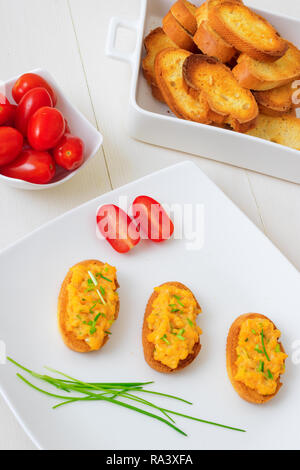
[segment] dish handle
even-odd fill
[[[116,60],[120,60],[128,63],[132,65],[134,62],[135,51],[131,52],[125,52],[119,51],[116,47],[116,40],[119,27],[120,28],[128,29],[137,32],[138,27],[136,22],[131,21],[123,19],[116,17],[112,17],[109,24],[106,46],[106,56]]]

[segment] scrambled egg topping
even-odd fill
[[[77,339],[86,341],[92,350],[99,350],[103,344],[105,338],[110,334],[110,327],[114,323],[118,301],[116,274],[116,268],[106,264],[100,267],[96,264],[91,263],[88,267],[83,265],[75,266],[72,270],[72,278],[67,287],[68,296],[67,311],[67,319],[66,326],[68,331],[73,333]],[[97,287],[94,283],[89,271],[97,283]]]
[[[173,286],[165,285],[154,289],[158,295],[153,303],[151,313],[147,319],[148,326],[151,332],[148,336],[148,341],[155,344],[154,359],[171,368],[176,369],[180,361],[185,359],[191,354],[196,343],[199,342],[199,336],[202,332],[196,323],[197,316],[201,313],[201,309],[197,307],[197,304],[191,292],[187,290]]]
[[[236,349],[238,357],[236,361],[237,368],[237,373],[235,379],[243,383],[250,388],[257,391],[260,395],[271,395],[275,393],[279,376],[285,372],[285,360],[288,356],[282,352],[278,340],[281,334],[273,325],[269,320],[258,318],[246,320],[242,325],[239,336],[238,345]]]

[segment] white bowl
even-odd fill
[[[84,167],[89,160],[95,156],[102,144],[103,140],[102,134],[86,119],[84,115],[73,106],[64,96],[58,85],[49,73],[42,69],[36,69],[29,72],[38,74],[42,77],[52,86],[56,93],[58,99],[56,108],[59,109],[67,120],[72,133],[82,139],[85,145],[85,159],[83,165],[75,171],[71,172],[59,168],[53,180],[47,184],[34,184],[25,181],[4,176],[0,174],[0,183],[2,183],[15,188],[29,190],[41,190],[55,187],[69,180]],[[12,89],[19,76],[11,79],[4,83],[4,92],[10,102],[14,103],[12,96]]]

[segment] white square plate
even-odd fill
[[[155,381],[155,390],[179,395],[191,400],[195,406],[167,402],[168,407],[203,418],[247,429],[244,434],[181,419],[175,420],[190,436],[185,438],[163,424],[124,409],[103,403],[74,404],[54,411],[50,408],[58,402],[29,388],[16,378],[17,369],[9,364],[0,366],[0,390],[25,429],[39,447],[47,449],[256,449],[299,448],[298,422],[300,411],[299,393],[300,373],[291,360],[293,341],[300,337],[300,275],[271,243],[195,165],[188,162],[164,170],[91,201],[48,224],[0,254],[0,273],[1,285],[0,338],[6,343],[8,356],[39,372],[45,364],[84,380],[101,381]],[[76,354],[64,346],[57,328],[56,313],[57,298],[61,283],[69,268],[78,261],[97,257],[118,267],[121,306],[119,319],[113,327],[111,341],[99,352],[86,355]],[[203,204],[205,208],[205,245],[200,251],[186,251],[186,240],[173,240],[161,245],[143,242],[129,256],[116,254],[106,242],[97,239],[95,231],[95,215],[99,204],[118,203],[121,195],[132,199],[139,194],[148,194],[167,204]],[[170,280],[182,281],[193,290],[203,309],[199,324],[203,330],[202,350],[193,364],[178,374],[162,375],[152,370],[144,360],[141,339],[141,331],[145,306],[154,286]],[[248,312],[259,312],[268,315],[282,332],[282,341],[289,355],[283,387],[274,400],[262,407],[245,403],[234,391],[227,377],[225,359],[225,345],[229,327],[237,316]],[[166,403],[158,398],[157,403]]]

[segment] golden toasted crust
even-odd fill
[[[175,18],[183,27],[186,30],[191,34],[194,35],[197,29],[197,24],[195,16],[196,8],[195,6],[186,0],[179,0],[171,7],[170,11]]]
[[[67,287],[70,282],[72,278],[72,267],[69,271],[62,284],[58,300],[58,324],[60,332],[62,336],[63,340],[67,347],[76,352],[82,353],[86,353],[91,351],[91,349],[87,342],[83,340],[79,340],[73,333],[68,331],[66,327],[67,315],[67,310],[68,296]],[[77,266],[87,266],[92,263],[100,267],[104,265],[101,261],[95,260],[87,260],[76,264],[73,268]],[[117,305],[115,319],[119,318],[118,317],[119,311],[119,301]],[[109,339],[109,336],[107,335],[103,343],[102,348]],[[118,282],[116,287],[119,287]]]
[[[157,86],[155,75],[155,59],[158,53],[162,51],[163,49],[171,47],[176,47],[176,44],[166,35],[160,26],[152,31],[148,34],[144,41],[144,45],[147,53],[142,63],[142,67],[144,75],[149,85]]]
[[[166,16],[164,17],[163,22],[163,30],[169,37],[179,48],[193,52],[197,49],[192,37],[181,25],[174,17],[171,12],[168,12]]]
[[[280,117],[274,117],[261,114],[258,117],[256,125],[254,129],[248,132],[249,135],[263,139],[292,148],[296,150],[300,150],[300,119],[291,115],[284,115]]]
[[[163,96],[158,86],[156,86],[152,84],[151,87],[153,97],[157,100],[163,103],[165,103],[164,97]]]
[[[235,76],[241,85],[246,88],[258,91],[264,91],[279,87],[292,82],[300,77],[300,51],[292,44],[288,42],[288,49],[283,57],[272,63],[262,63],[253,59],[245,54],[241,54],[237,61],[236,67],[234,67],[233,72]]]
[[[154,360],[154,344],[149,342],[147,338],[151,331],[148,326],[147,320],[152,311],[152,306],[154,301],[158,296],[157,292],[153,292],[148,302],[145,313],[144,317],[144,321],[142,333],[142,339],[145,359],[149,366],[153,369],[159,372],[164,373],[172,373],[180,370],[186,367],[193,362],[198,355],[201,349],[200,336],[199,338],[199,342],[195,344],[194,348],[193,353],[188,356],[185,360],[181,360],[178,365],[177,369],[172,369],[158,361]],[[168,282],[161,285],[164,286],[174,286],[191,292],[186,286],[178,282]],[[197,303],[197,307],[201,308],[198,303],[196,299],[193,294],[194,299]]]
[[[236,49],[232,45],[227,42],[210,26],[208,19],[208,10],[211,4],[208,0],[200,6],[197,10],[195,14],[198,28],[194,36],[194,42],[202,52],[210,56],[215,57],[224,63],[230,62],[236,53]],[[219,4],[223,0],[218,0]]]
[[[183,67],[183,77],[188,86],[194,89],[202,92],[207,100],[211,110],[218,114],[227,118],[227,123],[240,132],[242,132],[243,127],[238,124],[247,124],[245,129],[249,131],[249,122],[252,127],[254,121],[258,115],[258,106],[251,92],[242,88],[234,77],[230,69],[216,59],[203,55],[191,55],[185,59]]]
[[[188,93],[184,85],[182,70],[183,64],[185,60],[191,53],[182,49],[169,48],[164,50],[157,55],[155,65],[156,80],[159,88],[167,104],[177,117],[201,123],[209,123],[210,121],[208,114],[209,112],[209,107],[207,102],[204,98],[200,97],[196,99]]]
[[[259,105],[260,111],[264,114],[272,116],[281,116],[291,112],[295,106],[293,103],[292,98],[295,89],[293,89],[291,84],[288,84],[281,87],[270,90],[254,92],[254,95]]]
[[[286,42],[280,37],[275,29],[262,17],[252,11],[244,5],[237,2],[225,1],[214,7],[209,13],[209,21],[211,25],[224,39],[238,50],[247,54],[253,58],[260,61],[267,62],[275,61],[284,55],[288,46]]]
[[[244,383],[234,380],[237,372],[237,364],[236,366],[237,354],[236,349],[238,344],[239,336],[242,324],[248,319],[259,318],[270,320],[265,316],[260,314],[251,313],[239,316],[232,325],[229,331],[227,340],[226,355],[227,370],[229,378],[234,388],[241,398],[251,403],[258,404],[262,404],[271,400],[278,392],[282,385],[279,378],[277,382],[277,388],[274,394],[265,396],[260,394],[256,391],[247,387]],[[282,352],[284,352],[283,346],[279,342]],[[274,324],[271,322],[274,326],[276,328]]]

